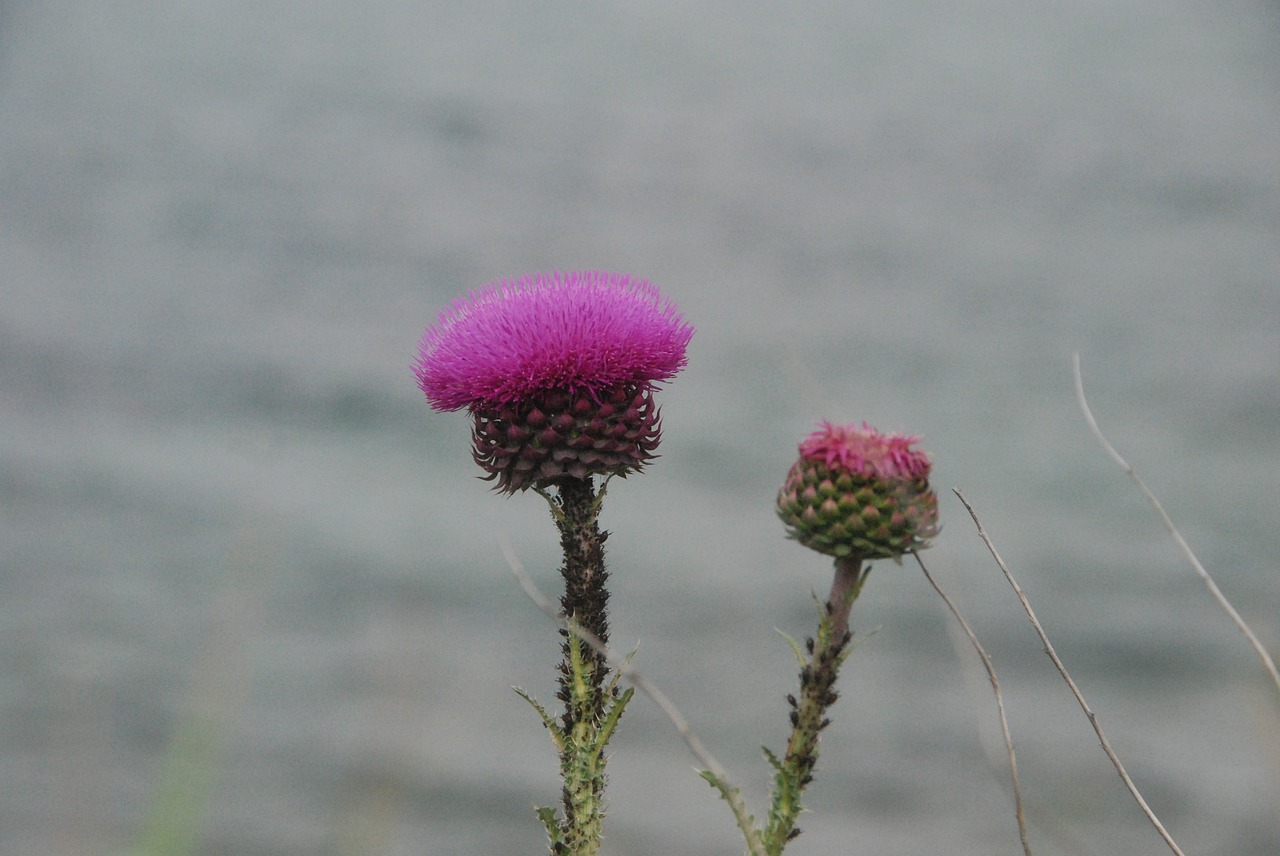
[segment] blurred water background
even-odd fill
[[[182,2],[7,0],[0,13],[0,852],[16,856],[136,853],[190,853],[246,856],[539,853],[545,844],[531,807],[558,800],[554,750],[512,683],[552,702],[556,632],[517,588],[498,545],[505,536],[546,592],[556,591],[557,538],[539,497],[499,498],[475,475],[465,415],[430,413],[408,370],[419,333],[457,293],[523,271],[601,267],[650,278],[698,325],[687,371],[663,392],[664,455],[644,476],[613,484],[606,504],[617,642],[675,699],[763,814],[770,777],[757,747],[782,745],[796,666],[775,627],[802,636],[814,623],[809,593],[829,585],[828,562],[784,540],[771,503],[800,439],[820,417],[922,434],[935,460],[945,529],[926,559],[986,641],[1003,679],[1038,855],[1166,852],[1125,792],[949,488],[964,488],[1146,795],[1188,854],[1270,856],[1280,852],[1280,718],[1259,663],[1187,567],[1138,493],[1090,437],[1072,396],[1070,355],[1077,350],[1100,424],[1160,495],[1202,558],[1271,648],[1280,647],[1280,9],[1262,0],[1070,3],[710,3]],[[794,854],[1020,853],[999,755],[991,694],[917,567],[878,566],[853,618],[870,635],[850,660]],[[606,854],[740,854],[735,826],[656,707],[637,698],[614,744]]]

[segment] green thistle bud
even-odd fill
[[[791,537],[810,548],[833,557],[900,558],[903,554],[925,548],[937,532],[937,498],[927,482],[931,464],[924,452],[911,448],[918,437],[881,434],[867,424],[838,426],[825,422],[799,445],[800,457],[790,470],[777,499],[777,510]]]

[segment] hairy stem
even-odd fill
[[[565,592],[561,599],[563,614],[569,622],[587,631],[607,646],[609,640],[607,610],[609,595],[606,586],[608,575],[605,567],[603,544],[608,536],[598,527],[597,514],[599,506],[590,477],[583,479],[566,478],[558,486],[558,514],[554,516],[560,532],[564,561],[561,571],[565,584]],[[562,726],[569,731],[580,716],[571,705],[574,697],[570,656],[572,637],[566,630],[560,630],[563,637],[560,698],[567,704]],[[590,649],[583,654],[589,661],[586,668],[593,696],[600,696],[608,670],[604,655]],[[588,704],[585,712],[598,711],[602,698]]]
[[[587,644],[567,629],[561,629],[563,662],[559,665],[559,696],[564,705],[559,728],[562,782],[562,810],[558,833],[552,832],[551,853],[591,856],[599,849],[604,808],[605,760],[603,749],[622,711],[615,683],[606,686],[609,670],[605,655]],[[600,502],[590,479],[565,478],[557,484],[557,495],[552,501],[553,516],[560,532],[564,561],[561,571],[566,586],[561,605],[565,622],[604,644],[608,643],[607,594],[603,544],[608,534],[600,530],[597,519]]]
[[[587,645],[605,657],[618,676],[626,680],[652,700],[669,720],[703,768],[701,775],[717,790],[728,804],[745,839],[751,856],[765,856],[759,833],[738,789],[731,781],[729,774],[715,756],[707,749],[678,708],[655,684],[632,666],[629,657],[620,657],[601,642],[581,628],[566,622],[553,603],[542,594],[524,569],[509,543],[501,539],[502,548],[511,570],[524,591],[539,609],[556,621],[561,628],[571,631]],[[626,693],[614,709],[619,717],[627,697]],[[544,723],[550,720],[536,703],[521,693],[543,715]],[[551,722],[550,727],[558,733],[558,728]]]
[[[785,755],[781,760],[769,755],[776,770],[772,808],[763,836],[766,853],[770,856],[781,854],[787,843],[799,834],[796,822],[801,809],[801,794],[812,779],[818,756],[819,734],[830,722],[825,713],[838,697],[834,686],[850,640],[849,619],[851,608],[866,578],[861,556],[837,559],[831,591],[820,619],[816,637],[806,641],[810,657],[800,672],[800,699],[790,695],[792,730]]]

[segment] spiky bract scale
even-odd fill
[[[640,470],[653,456],[660,439],[660,418],[650,388],[627,384],[603,391],[598,398],[591,393],[554,391],[499,408],[483,408],[474,410],[474,460],[497,481],[496,489],[510,493],[540,484],[550,484],[563,477],[584,478],[590,475],[621,475]]]
[[[924,547],[937,532],[937,499],[928,482],[931,465],[925,453],[913,448],[917,437],[881,434],[867,424],[842,426],[824,423],[800,444],[800,457],[791,468],[777,499],[777,510],[791,537],[814,550],[834,557],[895,558]]]

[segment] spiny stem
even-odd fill
[[[781,854],[787,843],[799,834],[796,821],[801,810],[801,794],[812,779],[818,756],[819,734],[831,722],[825,716],[827,709],[839,698],[834,688],[840,667],[846,656],[845,649],[852,635],[849,631],[849,613],[866,579],[861,556],[837,559],[831,591],[819,622],[816,638],[808,640],[809,659],[800,673],[800,697],[787,696],[793,708],[791,715],[792,730],[785,756],[780,760],[767,752],[776,770],[772,808],[763,836],[765,851],[771,856]]]
[[[558,728],[553,733],[561,758],[563,816],[557,829],[546,810],[539,813],[551,834],[551,854],[590,856],[599,850],[604,809],[605,763],[604,747],[629,697],[619,698],[615,682],[606,686],[609,671],[606,656],[590,644],[585,645],[574,627],[607,645],[608,636],[608,590],[603,545],[608,533],[600,531],[597,518],[602,497],[594,489],[591,479],[562,478],[555,484],[555,496],[538,487],[538,492],[547,500],[560,535],[564,561],[561,571],[566,590],[560,601],[563,660],[558,667],[560,688],[557,695],[565,707]]]
[[[510,544],[504,539],[499,540],[510,569],[526,594],[540,610],[550,617],[563,629],[571,632],[604,657],[618,674],[644,693],[662,710],[684,741],[691,752],[704,768],[703,777],[719,790],[731,809],[752,856],[767,856],[760,841],[759,834],[737,787],[733,784],[727,771],[714,755],[707,749],[678,708],[660,688],[631,665],[630,658],[621,658],[600,640],[581,627],[567,622],[549,599],[544,596],[525,570]]]
[[[848,633],[848,622],[853,601],[857,596],[866,577],[862,572],[862,560],[858,555],[836,559],[834,577],[826,608],[832,622],[831,635],[834,639],[843,639]]]
[[[558,510],[562,513],[554,518],[560,531],[564,562],[561,572],[565,583],[565,592],[561,599],[561,607],[567,620],[585,629],[607,645],[609,637],[607,611],[609,594],[606,586],[608,575],[605,567],[603,545],[608,533],[602,533],[597,522],[597,497],[589,477],[585,479],[565,478],[558,486]],[[593,694],[601,697],[608,668],[603,656],[593,650],[586,653],[590,660],[587,670]],[[565,639],[562,649],[565,658],[561,672],[561,699],[568,705],[572,696],[570,660],[570,632],[561,629],[561,634]],[[567,706],[563,727],[569,731],[576,717]],[[604,698],[585,702],[590,710],[599,711]]]

